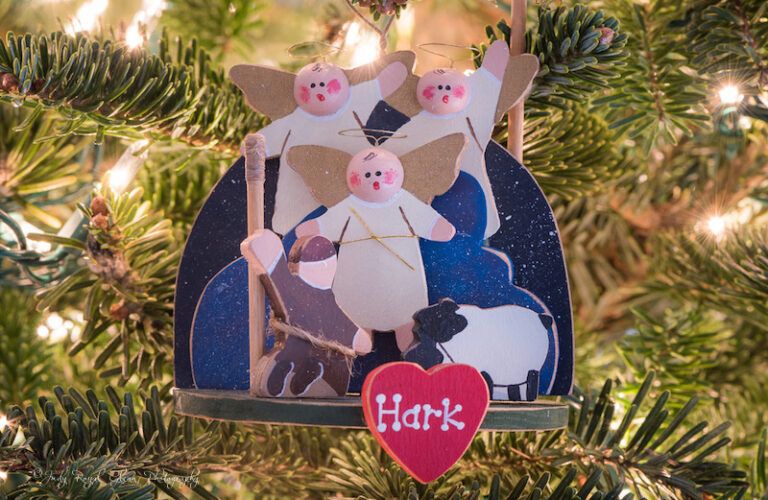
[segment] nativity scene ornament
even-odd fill
[[[345,70],[327,62],[310,63],[295,74],[264,66],[238,65],[229,74],[253,108],[271,118],[270,124],[247,138],[243,156],[214,188],[194,224],[182,258],[177,284],[175,318],[177,411],[216,418],[356,426],[368,423],[383,446],[415,477],[426,482],[442,474],[462,454],[477,429],[489,424],[502,401],[532,402],[540,395],[569,394],[572,385],[573,347],[570,301],[561,244],[551,209],[529,172],[491,138],[494,126],[509,109],[524,99],[539,68],[534,55],[511,56],[506,43],[497,40],[487,50],[480,68],[468,75],[450,68],[436,68],[419,77],[412,73],[415,54],[397,51],[364,66]],[[388,435],[380,417],[397,415],[406,395],[413,403],[394,427],[403,431],[427,433],[440,455],[440,432],[460,432],[460,446],[443,450],[451,463],[430,465],[409,451],[407,434]],[[288,403],[255,417],[246,414],[273,397]],[[565,424],[567,408],[561,422],[515,424],[508,428],[555,428]],[[209,399],[225,395],[239,402],[213,405]],[[505,419],[517,407],[509,403],[502,406]],[[432,418],[444,421],[444,429],[427,425]],[[202,393],[209,401],[202,411],[196,399]],[[255,300],[263,290],[265,302]]]

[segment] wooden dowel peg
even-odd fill
[[[510,53],[512,57],[525,53],[525,32],[527,9],[527,0],[511,0],[511,24]],[[511,109],[508,115],[508,137],[507,148],[516,159],[522,164],[523,160],[523,136],[524,114],[524,104],[522,100],[518,105]]]
[[[249,237],[257,231],[264,228],[264,193],[265,171],[265,141],[263,136],[259,134],[249,134],[245,139],[243,146],[243,151],[245,158],[245,174],[247,190],[247,228]],[[255,392],[257,384],[254,378],[256,373],[255,366],[264,354],[265,332],[265,296],[263,287],[255,269],[249,264],[248,272],[249,324],[250,384],[251,392]]]

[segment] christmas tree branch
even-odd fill
[[[148,135],[156,139],[178,139],[196,147],[216,149],[236,154],[241,138],[249,131],[260,128],[262,121],[244,102],[240,92],[221,71],[213,68],[208,55],[193,42],[186,46],[178,39],[173,47],[165,33],[160,40],[158,55],[150,55],[146,50],[132,49],[102,38],[90,39],[80,33],[73,37],[58,32],[48,35],[28,35],[21,37],[9,32],[6,41],[0,41],[0,97],[31,106],[58,109],[69,122],[60,133],[64,135],[74,132],[96,134],[97,138],[105,134],[132,137]]]

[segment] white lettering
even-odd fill
[[[449,424],[453,425],[459,430],[463,429],[465,425],[464,423],[453,419],[451,417],[458,412],[462,411],[462,405],[458,404],[455,405],[453,411],[449,410],[450,405],[450,401],[447,397],[442,400],[443,408],[443,422],[441,426],[441,430],[445,431],[449,431]]]
[[[410,409],[404,412],[402,416],[402,425],[405,427],[411,428],[415,430],[420,430],[419,414],[421,409],[421,404],[416,404]],[[413,417],[409,423],[409,417]]]
[[[392,430],[396,432],[401,431],[401,424],[399,420],[400,407],[400,403],[402,400],[402,394],[394,394],[392,399],[395,404],[394,409],[389,410],[385,410],[383,406],[387,398],[385,394],[378,394],[376,397],[376,401],[378,405],[378,415],[377,430],[380,432],[385,432],[388,428],[386,423],[383,422],[383,415],[391,415],[395,418],[392,424]]]
[[[442,413],[440,410],[433,410],[430,404],[426,404],[423,406],[424,412],[424,421],[423,430],[430,430],[429,420],[429,416],[433,415],[437,417],[440,417]]]

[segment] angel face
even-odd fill
[[[332,64],[322,63],[313,63],[302,68],[297,75],[294,84],[294,96],[298,106],[308,113],[318,116],[330,115],[341,109],[346,103],[350,96],[350,89],[349,82],[344,72],[338,67]]]
[[[420,104],[426,111],[440,115],[456,113],[464,109],[469,101],[470,93],[469,79],[461,72],[451,69],[436,69],[422,76],[417,85],[417,98]]]
[[[352,194],[365,201],[379,203],[387,201],[401,189],[404,178],[403,166],[397,156],[386,150],[374,147],[365,149],[354,155],[347,166],[347,185]]]

